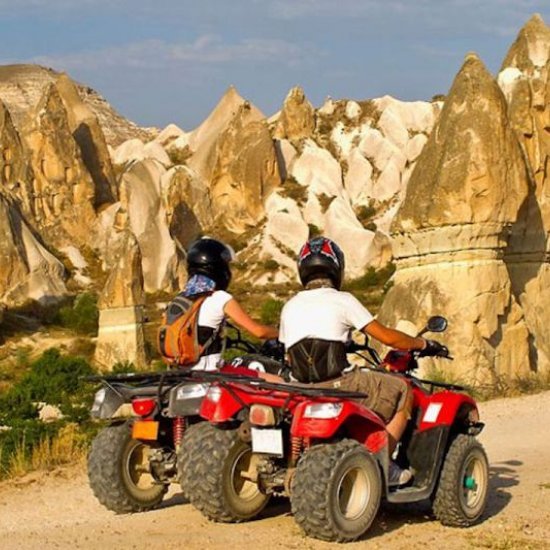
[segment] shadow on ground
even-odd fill
[[[418,524],[436,521],[432,511],[430,500],[424,500],[417,503],[403,504],[395,504],[383,503],[376,519],[371,528],[360,540],[367,539],[371,540],[398,529],[407,524]],[[522,465],[521,461],[513,460],[494,464],[490,467],[489,492],[486,510],[480,522],[481,523],[498,514],[508,505],[512,498],[509,488],[519,485],[519,475],[516,468]],[[291,514],[290,500],[286,498],[274,497],[269,504],[254,521]],[[164,500],[160,508],[189,504],[188,500],[180,493],[175,493]]]

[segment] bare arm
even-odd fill
[[[245,312],[237,301],[233,298],[227,302],[224,308],[224,313],[234,322],[240,327],[246,330],[258,338],[265,339],[277,338],[279,333],[277,328],[262,324],[255,321]]]
[[[426,339],[419,337],[412,337],[400,331],[389,328],[375,320],[373,320],[362,329],[362,332],[371,336],[382,343],[393,348],[406,350],[413,349],[424,349],[426,345]]]

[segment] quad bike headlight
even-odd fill
[[[207,393],[208,389],[208,385],[204,384],[193,384],[181,386],[177,390],[177,399],[180,400],[198,398],[204,397]]]
[[[221,397],[222,393],[222,388],[218,386],[210,386],[206,395],[206,399],[207,399],[213,403],[218,403]]]
[[[91,409],[92,413],[97,412],[100,410],[102,404],[104,403],[106,394],[106,389],[103,387],[96,392],[94,397],[94,401]]]
[[[343,403],[334,403],[323,403],[313,404],[307,405],[305,410],[304,417],[307,418],[328,419],[337,418],[341,412],[343,408]]]

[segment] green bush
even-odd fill
[[[370,222],[372,218],[376,213],[376,208],[371,205],[367,206],[363,205],[358,208],[356,215],[359,222],[364,226]]]
[[[89,412],[93,396],[93,388],[82,378],[95,373],[94,369],[82,358],[67,355],[63,357],[58,349],[52,348],[43,353],[41,357],[31,363],[19,382],[0,395],[0,425],[8,427],[0,433],[0,478],[14,470],[13,461],[26,461],[40,445],[56,436],[60,429],[75,421],[83,428],[82,437],[87,438],[93,431],[89,422]],[[38,406],[40,402],[58,406],[64,418],[45,424],[38,419]]]
[[[98,328],[99,314],[97,306],[97,295],[88,292],[78,295],[71,306],[65,306],[59,310],[56,320],[57,324],[70,329],[80,334],[93,335],[97,335]]]
[[[377,270],[371,266],[363,276],[345,283],[344,286],[346,290],[365,290],[377,288],[382,289],[388,282],[388,281],[395,271],[395,264],[390,263],[382,269]]]
[[[31,364],[30,369],[17,384],[0,397],[0,424],[10,425],[10,419],[29,419],[38,418],[37,403],[44,402],[59,406],[63,414],[69,419],[80,420],[82,416],[86,417],[89,402],[86,398],[89,389],[81,377],[94,374],[92,367],[82,358],[69,356],[61,356],[59,349],[53,348],[44,352],[42,356]]]
[[[261,311],[261,319],[262,323],[269,325],[278,325],[282,308],[284,304],[283,301],[275,299],[270,298],[262,304]]]
[[[136,369],[134,363],[129,361],[124,361],[122,362],[118,362],[114,364],[112,369],[111,374],[121,374],[132,373],[136,371]]]
[[[183,147],[185,148],[180,149],[173,147],[168,150],[168,155],[173,165],[182,165],[186,164],[187,160],[192,156],[192,152],[188,146]]]
[[[269,259],[264,262],[263,267],[268,271],[275,271],[279,268],[279,264],[276,260],[272,259]]]
[[[309,235],[308,238],[310,239],[322,235],[321,229],[317,226],[314,224],[308,224],[309,231]]]

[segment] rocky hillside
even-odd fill
[[[0,98],[10,111],[15,124],[19,127],[24,124],[26,113],[37,104],[43,94],[45,88],[59,77],[60,73],[48,68],[35,65],[9,65],[0,67]],[[86,105],[93,111],[102,127],[107,143],[111,146],[117,146],[124,141],[134,138],[145,140],[150,139],[154,132],[140,127],[120,115],[103,97],[90,87],[74,82],[79,94]]]
[[[67,77],[37,66],[0,67],[0,206],[5,230],[0,233],[0,300],[11,309],[29,300],[47,303],[88,288],[100,292],[109,278],[100,302],[104,324],[98,345],[105,364],[124,357],[124,348],[136,363],[143,362],[139,307],[148,299],[136,288],[123,301],[125,277],[141,281],[147,296],[176,290],[185,276],[185,250],[193,239],[204,233],[221,237],[238,249],[238,276],[252,286],[295,281],[295,253],[308,236],[322,233],[336,240],[345,251],[348,278],[361,277],[369,267],[382,268],[393,260],[399,267],[381,313],[384,320],[411,328],[436,311],[450,317],[453,352],[461,358],[458,375],[481,384],[508,377],[546,371],[550,353],[550,342],[544,331],[546,320],[547,235],[548,81],[550,30],[538,15],[524,26],[495,79],[474,54],[468,55],[444,102],[405,102],[389,97],[355,100],[329,98],[316,109],[298,87],[291,90],[278,113],[268,117],[231,87],[201,126],[189,132],[172,125],[154,135],[120,118],[98,95]],[[122,352],[112,352],[123,341]],[[121,266],[123,256],[133,259]]]

